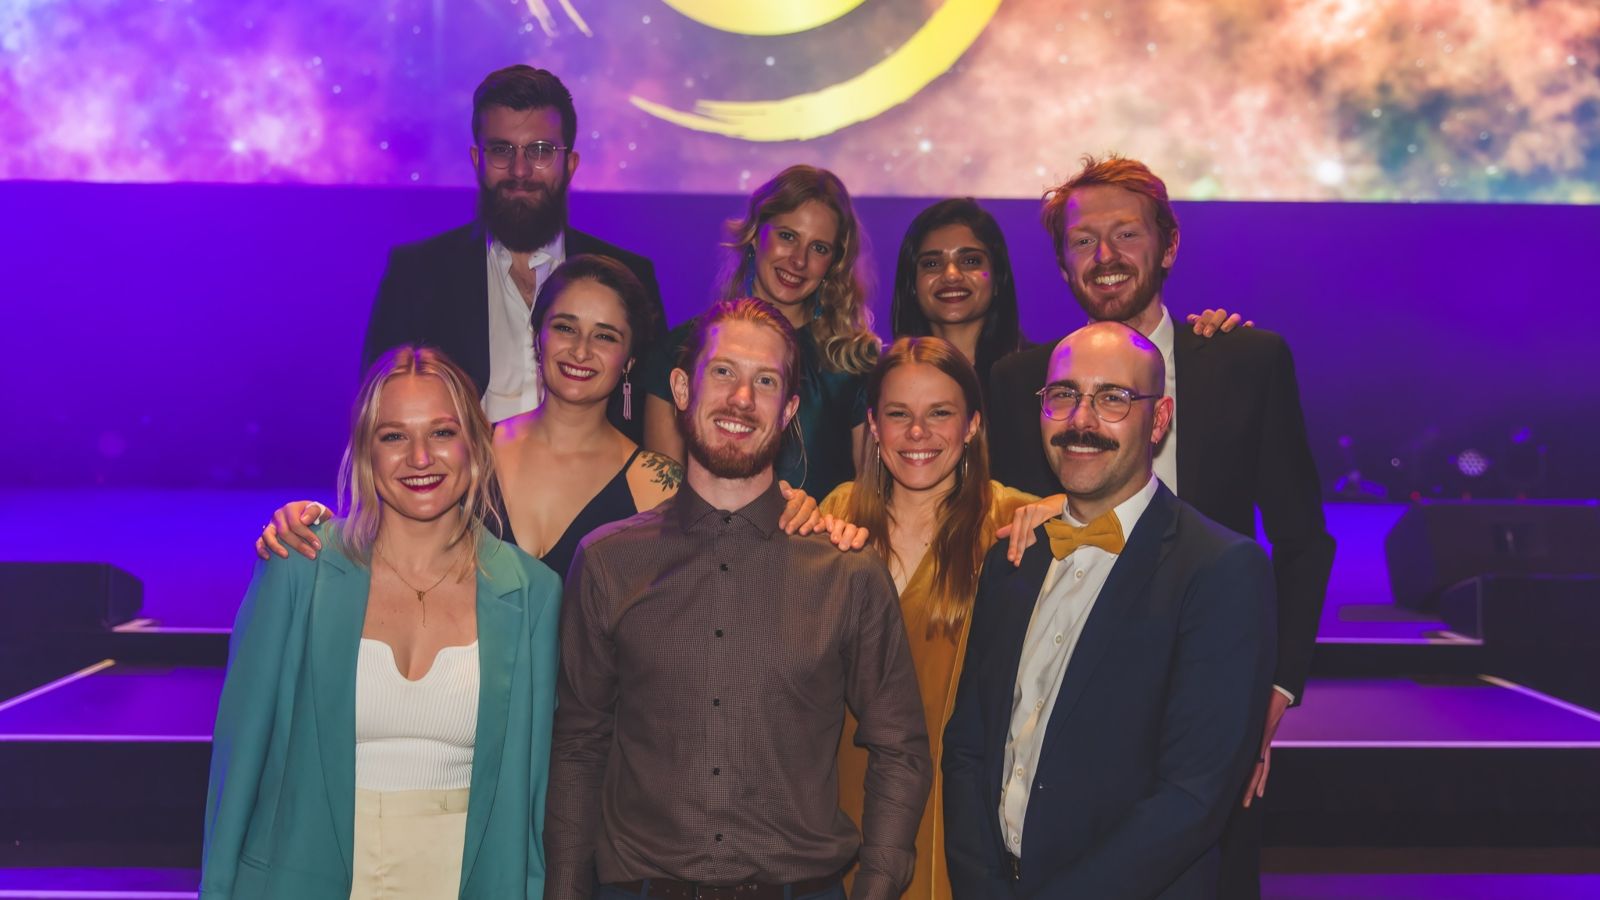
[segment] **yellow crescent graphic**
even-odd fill
[[[662,0],[665,4],[691,20],[721,31],[752,36],[771,36],[792,34],[810,30],[838,19],[862,4],[866,0],[788,0],[784,2],[753,2],[749,0]]]
[[[1002,0],[949,0],[896,52],[855,77],[815,92],[767,101],[696,100],[693,112],[681,111],[638,96],[629,97],[633,104],[647,113],[686,128],[756,142],[805,140],[825,135],[876,116],[905,101],[951,67],[976,40],[996,12]]]

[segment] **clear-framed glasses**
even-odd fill
[[[1119,387],[1106,387],[1087,395],[1074,388],[1057,384],[1046,386],[1035,393],[1040,399],[1042,413],[1048,418],[1055,420],[1065,420],[1071,416],[1084,398],[1088,396],[1091,409],[1102,422],[1115,423],[1125,419],[1136,401],[1161,398],[1161,394],[1138,394],[1128,389]]]
[[[519,151],[534,169],[547,169],[556,161],[557,154],[571,150],[569,146],[556,145],[546,141],[536,141],[523,145],[498,142],[480,147],[488,164],[497,169],[509,169]]]

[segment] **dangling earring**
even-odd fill
[[[622,388],[623,404],[622,415],[625,420],[631,421],[631,382],[630,378],[631,368],[631,363],[624,371],[624,376]]]
[[[958,477],[960,481],[965,482],[967,475],[967,469],[968,457],[970,449],[970,441],[964,443],[963,454],[960,461]]]

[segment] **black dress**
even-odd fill
[[[627,479],[627,473],[643,449],[637,447],[619,471],[580,511],[560,537],[539,560],[564,579],[581,540],[591,532],[602,526],[634,515],[638,512]],[[500,537],[505,542],[515,544],[516,540],[502,499],[499,505]]]

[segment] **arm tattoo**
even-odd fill
[[[660,486],[666,491],[676,491],[681,484],[684,474],[684,467],[676,461],[662,454],[646,451],[640,455],[640,463],[652,472],[652,482]]]

